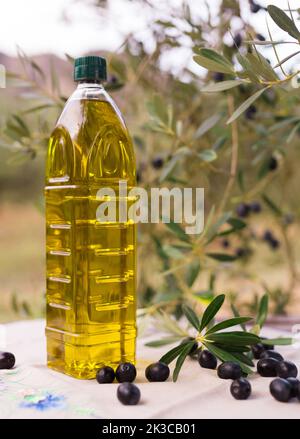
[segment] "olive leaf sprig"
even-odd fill
[[[183,339],[179,345],[169,351],[161,357],[160,361],[169,364],[177,358],[173,374],[173,382],[177,380],[179,373],[186,358],[191,351],[195,343],[200,344],[200,349],[205,348],[207,349],[222,361],[233,361],[239,363],[243,371],[247,374],[252,374],[250,367],[254,366],[252,359],[247,354],[250,350],[250,346],[260,342],[260,337],[253,333],[245,331],[230,331],[222,332],[223,330],[249,322],[253,318],[249,317],[234,317],[216,324],[211,323],[224,303],[225,295],[222,294],[215,297],[213,301],[208,306],[200,319],[193,309],[186,305],[183,305],[182,310],[189,323],[196,329],[197,335],[193,338]],[[149,342],[147,346],[158,346],[160,342]]]
[[[249,331],[259,336],[267,318],[269,309],[269,296],[266,292],[261,298],[258,304],[258,308],[256,316],[254,320],[254,325]],[[290,345],[294,342],[292,337],[284,337],[280,336],[275,338],[269,338],[267,339],[262,337],[264,345],[278,345],[276,346]],[[231,307],[234,317],[239,318],[240,314],[234,304],[231,304]],[[245,326],[243,323],[239,323],[243,331],[247,331]]]
[[[244,41],[247,46],[248,52],[238,51],[236,58],[241,69],[236,69],[236,63],[230,60],[222,54],[212,49],[196,46],[194,49],[195,54],[194,61],[201,66],[213,72],[218,72],[229,76],[224,81],[208,84],[203,87],[202,91],[208,93],[221,92],[226,90],[230,90],[243,84],[253,84],[259,87],[257,91],[240,104],[240,105],[233,113],[228,120],[226,124],[230,124],[240,117],[262,94],[272,87],[277,86],[282,86],[292,81],[299,76],[299,69],[287,74],[283,66],[286,62],[299,55],[299,49],[282,59],[279,58],[278,52],[276,46],[283,44],[300,45],[300,32],[296,25],[293,15],[288,2],[288,9],[290,16],[283,10],[274,5],[268,5],[267,11],[272,20],[276,23],[279,28],[294,39],[291,41],[274,41],[267,22],[267,28],[269,35],[269,40],[260,41],[253,39],[250,35],[248,40]],[[269,62],[258,50],[257,46],[271,46],[278,64],[271,66]],[[279,68],[283,77],[280,77],[277,71]]]

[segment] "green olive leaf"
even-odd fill
[[[221,115],[219,114],[214,114],[202,122],[198,129],[196,131],[193,137],[195,138],[193,139],[198,139],[208,132],[211,129],[220,121],[221,117]]]
[[[279,345],[277,346],[284,345],[289,345],[293,344],[293,338],[287,337],[278,337],[280,338],[267,339],[263,339],[263,344],[270,345]]]
[[[239,312],[233,303],[231,303],[231,309],[233,313],[234,316],[237,317],[241,317]],[[242,322],[240,325],[244,332],[245,330],[246,332],[246,327]]]
[[[200,323],[200,327],[199,331],[202,331],[211,321],[215,316],[222,306],[224,302],[225,298],[225,294],[217,295],[214,299],[208,306],[204,312]]]
[[[187,343],[182,343],[184,344],[181,344],[172,349],[162,356],[159,361],[164,363],[167,364],[171,363],[174,359],[178,357],[178,355],[182,352],[185,347]]]
[[[200,330],[200,324],[199,319],[193,309],[186,305],[182,305],[182,310],[184,314],[193,327],[198,331]]]
[[[189,354],[194,343],[193,341],[192,341],[185,344],[181,353],[179,355],[176,364],[173,374],[173,381],[176,382],[178,378],[179,373],[186,358],[188,354]]]
[[[230,74],[234,74],[234,69],[232,65],[226,58],[215,51],[211,49],[202,48],[196,52],[199,53],[193,57],[194,61],[203,67],[211,71]]]
[[[235,346],[243,345],[242,346],[248,345],[252,345],[260,342],[260,338],[256,335],[249,332],[238,331],[218,332],[213,333],[205,334],[205,339],[208,341],[212,341],[218,343],[227,344]]]
[[[217,159],[217,153],[212,149],[206,149],[204,150],[203,150],[197,154],[198,157],[205,162],[211,162]]]
[[[257,75],[255,70],[251,64],[246,56],[244,56],[240,53],[237,54],[237,59],[244,70],[242,72],[238,72],[238,76],[241,78],[248,78],[253,82],[255,83],[259,83],[259,78]]]
[[[250,53],[246,55],[247,59],[249,62],[253,70],[256,74],[269,81],[273,81],[278,79],[276,74],[267,60],[258,52],[255,53],[257,54]]]
[[[236,120],[242,114],[262,95],[269,87],[270,86],[268,86],[259,90],[251,96],[238,107],[233,113],[229,119],[228,118],[227,124],[229,124]]]
[[[245,81],[239,80],[225,80],[227,81],[223,81],[216,83],[211,83],[203,87],[202,87],[201,91],[207,93],[212,93],[225,91],[233,88],[238,86],[244,82]]]
[[[254,363],[251,358],[247,355],[243,354],[245,353],[234,352],[233,354],[240,362],[245,364],[251,367],[254,367]]]
[[[195,261],[194,261],[189,265],[186,276],[186,281],[187,285],[191,288],[193,285],[199,274],[201,268],[200,264],[197,260]]]
[[[270,199],[267,195],[263,194],[262,197],[263,200],[268,207],[272,210],[275,215],[280,216],[283,214],[282,210],[276,205],[274,201]]]
[[[248,374],[252,374],[253,372],[248,366],[234,355],[234,353],[229,353],[215,345],[216,344],[206,342],[205,345],[210,352],[211,352],[218,358],[222,361],[233,361],[238,363],[243,371],[244,372]]]
[[[146,345],[144,346],[151,347],[158,347],[163,346],[174,343],[180,339],[182,337],[178,336],[169,336],[171,337],[166,337],[159,340],[155,340],[144,344]]]
[[[261,299],[259,305],[258,313],[257,315],[256,322],[261,328],[263,325],[267,317],[268,311],[269,298],[268,294],[265,294]]]
[[[300,38],[300,33],[294,22],[292,20],[283,10],[274,5],[269,5],[267,8],[269,14],[273,20],[280,28],[286,32],[292,37],[298,40],[299,42]]]
[[[253,319],[250,317],[235,317],[221,322],[215,325],[206,332],[206,334],[209,334],[215,332],[231,327],[238,325],[240,325],[243,323],[249,322],[249,321]]]
[[[165,223],[168,228],[173,234],[177,236],[178,239],[185,242],[190,242],[190,238],[189,235],[187,235],[178,223],[173,223],[175,222],[171,221],[167,223]]]

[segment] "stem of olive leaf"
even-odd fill
[[[275,177],[276,173],[269,173],[262,179],[257,183],[256,183],[252,189],[247,192],[246,192],[241,195],[236,196],[232,198],[233,203],[234,202],[239,202],[243,200],[244,199],[250,199],[261,193],[266,186],[268,186]]]
[[[168,306],[177,305],[178,301],[179,300],[176,299],[172,300],[164,302],[159,302],[148,307],[147,310],[147,314],[150,315],[155,314],[158,310]]]
[[[288,289],[290,293],[292,293],[296,285],[298,278],[298,274],[296,265],[296,261],[294,255],[294,251],[288,236],[286,228],[283,226],[281,226],[286,252],[288,265],[290,274],[290,279]]]
[[[27,76],[19,75],[15,75],[14,77],[18,79],[28,83],[30,86],[31,87],[41,91],[42,94],[51,100],[59,106],[62,106],[63,104],[61,99],[53,93],[50,93],[47,89],[36,82],[32,80]]]
[[[238,129],[238,124],[236,120],[234,120],[231,125],[232,148],[231,153],[230,175],[227,184],[225,188],[224,194],[220,204],[217,210],[216,216],[218,217],[225,208],[230,194],[236,178],[238,163],[239,140]],[[229,116],[233,115],[234,109],[234,98],[231,94],[227,94],[227,103]]]

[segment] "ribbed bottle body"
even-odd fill
[[[85,84],[79,87],[69,100],[50,138],[47,161],[45,194],[46,202],[46,250],[47,272],[47,325],[46,329],[48,366],[78,378],[94,378],[97,369],[103,365],[115,366],[122,361],[135,362],[136,316],[136,226],[130,219],[119,223],[118,208],[120,198],[119,181],[126,182],[128,190],[135,185],[135,159],[131,140],[120,113],[101,86]],[[111,197],[110,202],[114,202],[117,210],[116,220],[103,222],[97,218],[97,210],[101,202],[98,191],[103,188],[114,189],[115,197]],[[127,205],[129,209],[131,200],[125,195]]]

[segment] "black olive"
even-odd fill
[[[120,402],[125,405],[134,405],[138,404],[141,395],[139,389],[135,384],[126,382],[119,385],[117,391],[117,396]]]
[[[116,84],[118,83],[118,79],[115,75],[111,75],[109,82],[112,84]]]
[[[146,378],[151,382],[162,382],[167,380],[169,376],[170,372],[169,366],[161,362],[157,362],[152,364],[151,364],[146,368],[145,373]]]
[[[256,35],[257,40],[262,41],[266,41],[266,39],[262,34],[258,33]]]
[[[219,378],[224,379],[236,379],[241,378],[242,374],[242,370],[239,364],[231,361],[227,361],[219,365],[217,371]]]
[[[238,33],[234,36],[233,41],[234,39],[234,44],[238,49],[241,46],[242,42],[242,37],[240,33]]]
[[[0,369],[11,369],[15,364],[15,357],[12,353],[8,352],[4,352],[0,351]]]
[[[244,203],[240,203],[236,208],[236,212],[239,217],[244,218],[248,216],[250,212],[250,209],[248,204]]]
[[[297,378],[293,377],[288,377],[286,380],[290,383],[291,387],[291,397],[299,397],[300,395],[299,393],[300,389],[300,382]]]
[[[136,369],[134,365],[131,363],[127,362],[125,363],[121,363],[116,370],[116,377],[117,381],[121,383],[128,382],[133,382],[136,377]]]
[[[263,235],[263,240],[267,241],[267,242],[271,241],[274,237],[272,231],[268,230],[266,230]]]
[[[260,11],[262,8],[259,4],[252,2],[250,5],[250,9],[252,13],[256,13]]]
[[[213,78],[216,82],[220,82],[224,81],[225,77],[224,73],[218,72],[214,72],[213,74]]]
[[[275,399],[281,402],[287,402],[291,399],[292,388],[290,384],[287,380],[280,378],[278,378],[273,380],[270,384],[270,392]]]
[[[162,168],[162,167],[164,163],[164,162],[163,158],[159,157],[157,157],[152,160],[152,166],[154,169],[158,169]]]
[[[277,374],[280,378],[297,377],[298,373],[298,370],[295,364],[289,361],[280,361],[276,368],[277,372]]]
[[[230,246],[230,241],[227,239],[223,239],[221,245],[222,243],[222,247],[225,248],[229,248]]]
[[[244,400],[248,398],[250,396],[251,392],[251,386],[248,380],[244,378],[240,378],[233,381],[230,388],[231,393],[234,398],[240,400]]]
[[[269,241],[269,243],[270,247],[274,250],[278,249],[280,246],[280,242],[275,238],[273,238],[273,239]]]
[[[265,348],[263,344],[262,343],[258,343],[256,344],[251,346],[251,348],[253,355],[255,359],[260,359],[261,354],[264,352],[265,352]]]
[[[274,358],[279,361],[283,361],[283,358],[281,354],[276,351],[272,350],[263,350],[265,351],[261,353],[260,359],[273,358]]]
[[[260,213],[261,211],[261,204],[259,202],[255,201],[254,201],[252,202],[251,202],[249,206],[251,211],[251,212],[256,213]]]
[[[100,384],[108,383],[112,383],[113,382],[115,378],[115,374],[114,370],[110,367],[108,366],[106,366],[101,368],[97,371],[96,378],[97,382]]]
[[[210,351],[206,350],[202,350],[199,354],[198,360],[201,367],[209,369],[216,369],[217,365],[217,359]]]
[[[257,364],[257,371],[261,376],[266,377],[273,377],[277,376],[277,372],[276,368],[279,363],[279,361],[274,358],[267,358],[265,359],[260,359]]]
[[[276,170],[278,166],[278,162],[276,158],[275,157],[271,157],[269,161],[269,163],[268,167],[270,171],[272,171]]]
[[[250,105],[248,109],[245,111],[245,115],[246,119],[251,120],[253,120],[255,117],[256,112],[257,114],[257,110],[256,106],[252,105]]]

